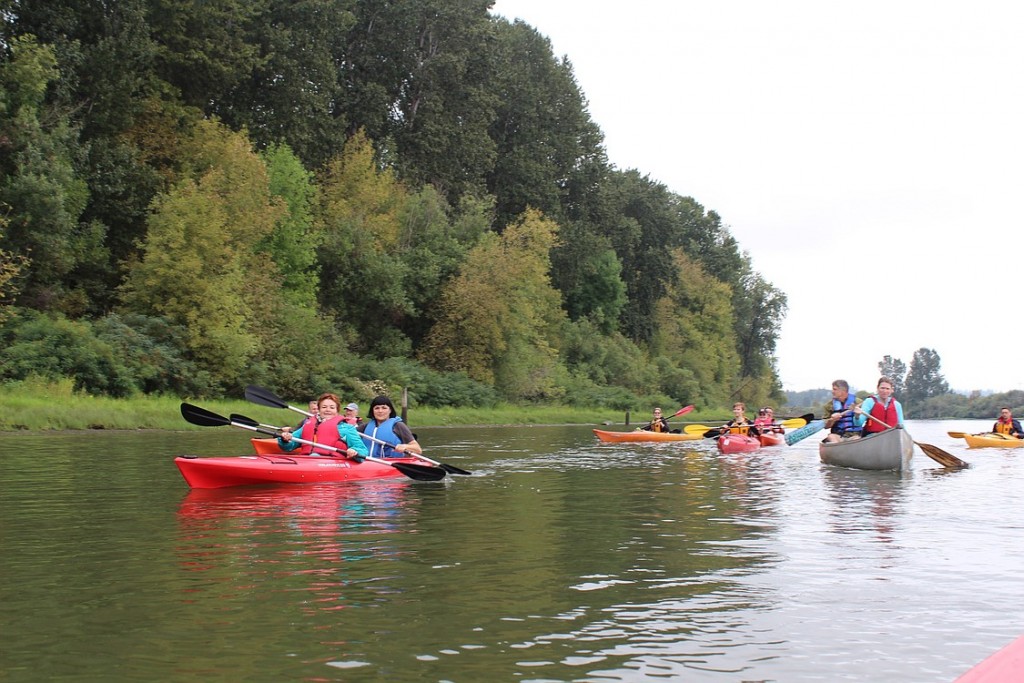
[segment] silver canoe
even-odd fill
[[[844,467],[869,470],[899,470],[908,468],[913,452],[914,443],[911,436],[902,427],[887,430],[857,439],[849,439],[833,443],[821,443],[819,447],[820,460],[824,463]]]

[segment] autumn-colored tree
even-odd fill
[[[487,234],[469,253],[459,275],[446,286],[442,298],[442,316],[429,335],[421,356],[425,362],[440,369],[465,372],[472,378],[492,385],[509,398],[530,399],[557,396],[557,379],[565,372],[558,359],[560,327],[566,321],[558,292],[551,286],[549,253],[557,239],[557,225],[535,210],[529,210],[501,234]]]
[[[732,293],[729,287],[706,273],[701,265],[680,250],[674,250],[671,255],[678,273],[677,279],[668,285],[666,295],[659,300],[655,307],[651,355],[666,357],[679,367],[688,369],[697,380],[702,398],[713,405],[728,401],[730,381],[739,374],[739,360],[736,350],[731,304]]]
[[[131,312],[163,316],[187,329],[187,344],[195,360],[230,383],[236,382],[259,347],[254,325],[257,307],[273,290],[275,268],[271,260],[256,251],[256,245],[269,234],[285,209],[271,200],[267,170],[244,136],[228,131],[213,123],[204,123],[197,127],[192,146],[196,153],[191,163],[196,175],[185,178],[155,202],[142,257],[122,289],[124,305]]]

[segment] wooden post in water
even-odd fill
[[[630,411],[627,409],[625,413],[625,420],[624,425],[629,427],[630,423]]]
[[[401,417],[404,422],[408,422],[407,418],[408,398],[408,391],[407,387],[403,387],[402,391],[401,404]]]

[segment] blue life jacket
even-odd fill
[[[367,446],[371,457],[384,458],[400,458],[406,456],[394,450],[392,446],[402,443],[401,439],[394,433],[394,425],[403,420],[398,416],[388,419],[378,425],[371,419],[359,430],[366,435],[387,442],[392,445],[386,446],[367,439],[364,435],[363,439]]]
[[[848,412],[835,423],[831,429],[832,433],[842,434],[848,432],[856,432],[860,431],[855,424],[855,416],[852,412]],[[838,412],[851,411],[856,402],[856,398],[852,393],[847,396],[846,402],[842,402],[835,398],[832,399],[832,412]]]

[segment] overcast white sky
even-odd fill
[[[619,169],[634,168],[719,214],[759,272],[789,297],[789,310],[776,351],[784,389],[826,388],[834,378],[845,378],[857,389],[874,388],[881,358],[888,353],[908,364],[921,346],[939,353],[942,372],[953,390],[1007,390],[1024,388],[1022,273],[1024,268],[1021,222],[1024,184],[1024,4],[1002,0],[894,0],[841,3],[816,0],[633,0],[624,4],[586,0],[496,0],[491,13],[525,21],[551,40],[556,55],[569,57],[594,121],[603,129],[609,160]]]

